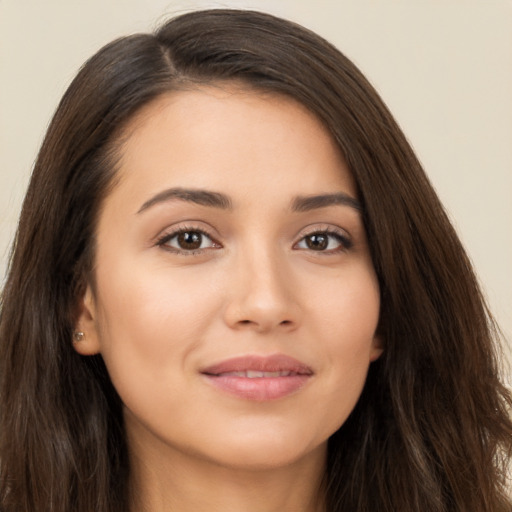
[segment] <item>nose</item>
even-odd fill
[[[297,287],[285,262],[280,261],[280,258],[267,253],[254,254],[250,257],[241,257],[236,269],[230,276],[229,289],[229,297],[225,312],[225,322],[231,328],[237,330],[250,330],[260,333],[266,333],[276,330],[283,332],[291,331],[297,328],[301,318]]]

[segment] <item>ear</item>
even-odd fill
[[[84,333],[80,340],[73,339],[73,345],[76,351],[82,355],[94,355],[100,353],[99,330],[97,320],[97,312],[96,303],[93,292],[90,285],[87,285],[84,293],[77,306],[78,313],[74,331]]]
[[[381,356],[384,351],[384,344],[382,339],[380,335],[375,335],[372,344],[370,352],[370,362],[374,362],[375,361]]]

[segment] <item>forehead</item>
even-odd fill
[[[320,120],[301,104],[286,96],[257,91],[233,83],[169,92],[144,107],[127,125],[123,134],[120,155],[119,177],[121,185],[139,192],[144,188],[149,193],[166,186],[200,187],[236,194],[244,187],[263,193],[288,191],[292,195],[301,195],[305,188],[326,192],[342,188],[356,197],[354,182],[340,150]]]

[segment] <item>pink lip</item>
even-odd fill
[[[210,384],[223,391],[243,399],[258,401],[265,401],[279,399],[296,392],[305,385],[314,372],[310,367],[289,356],[280,354],[269,356],[245,356],[233,358],[208,367],[201,371]],[[262,372],[274,375],[256,375]],[[249,376],[236,374],[249,372]]]

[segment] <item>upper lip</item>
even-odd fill
[[[268,356],[254,355],[241,356],[228,359],[202,369],[201,373],[209,375],[219,375],[231,372],[257,371],[262,372],[290,372],[290,374],[305,375],[312,375],[313,371],[309,366],[292,357],[282,354],[277,354]]]

